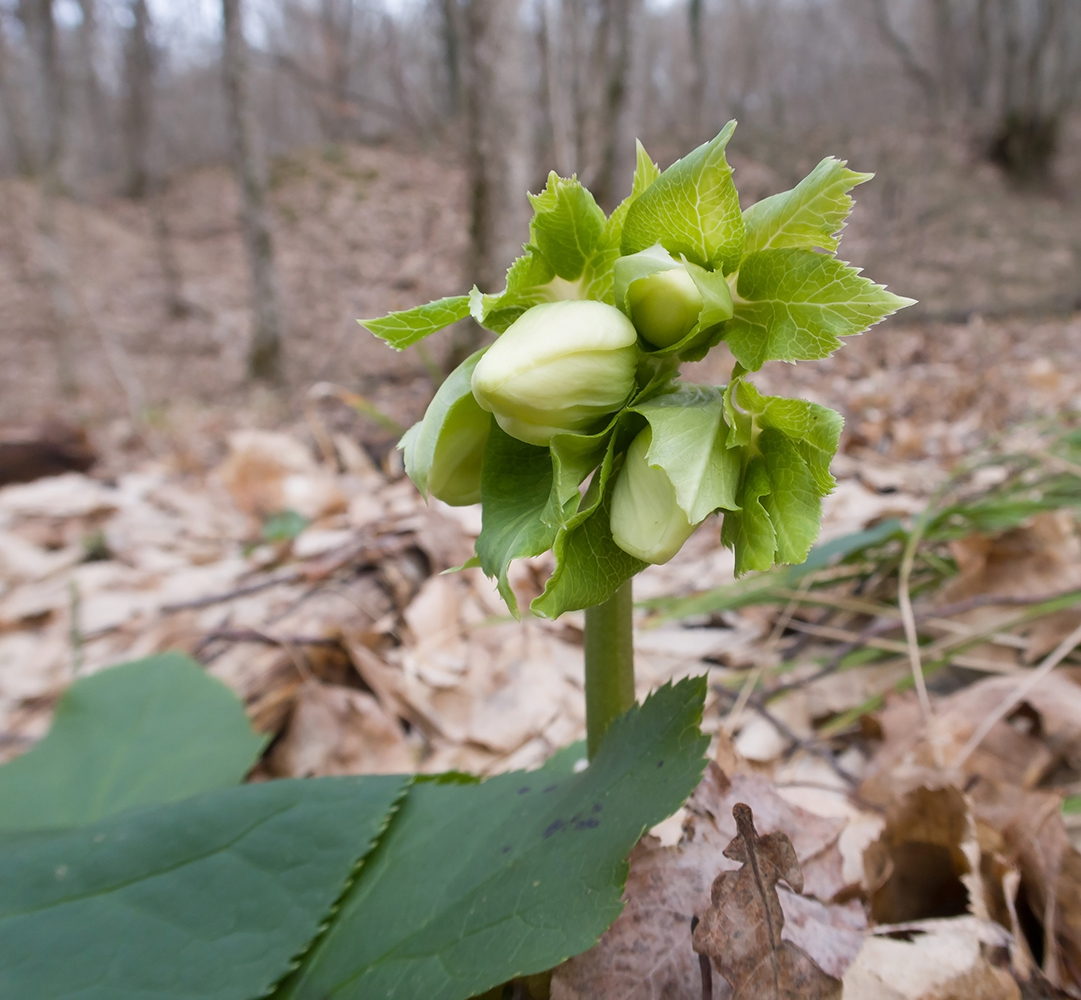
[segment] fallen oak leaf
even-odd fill
[[[784,920],[776,885],[783,880],[799,894],[803,889],[803,874],[790,839],[780,831],[761,836],[755,831],[752,809],[742,802],[732,807],[738,834],[723,852],[727,858],[743,863],[739,871],[721,872],[713,882],[711,893],[712,903],[695,928],[691,942],[696,953],[708,956],[731,987],[734,1000],[841,1000],[842,982],[824,972],[805,951],[781,937]]]

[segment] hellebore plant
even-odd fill
[[[532,612],[554,619],[567,610],[586,609],[586,699],[589,754],[593,757],[609,724],[634,703],[631,578],[648,564],[668,561],[709,514],[722,512],[721,541],[734,550],[736,574],[804,561],[819,532],[822,499],[835,485],[829,469],[843,423],[840,414],[812,402],[761,395],[748,376],[767,362],[818,360],[913,300],[892,294],[834,255],[853,201],[848,191],[872,178],[829,156],[795,187],[742,210],[724,151],[736,125],[731,121],[718,136],[661,172],[639,143],[632,192],[608,218],[578,180],[550,174],[544,192],[529,196],[534,212],[524,253],[510,266],[502,293],[458,295],[361,323],[399,350],[469,315],[499,339],[467,360],[444,381],[424,416],[402,439],[407,472],[420,490],[454,505],[482,502],[482,527],[472,562],[496,580],[507,605],[518,614],[507,572],[512,560],[553,550],[556,566]],[[681,382],[680,362],[699,360],[723,341],[737,362],[727,387]]]

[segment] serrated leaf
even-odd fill
[[[617,247],[620,243],[626,215],[631,205],[661,174],[657,165],[650,157],[640,140],[636,140],[636,165],[632,181],[632,191],[613,212],[608,221],[607,233]]]
[[[821,359],[842,345],[841,337],[858,334],[914,301],[896,295],[860,275],[860,270],[832,257],[804,249],[763,250],[749,255],[740,266],[733,318],[725,325],[724,338],[740,365],[753,372],[770,360],[795,361]]]
[[[679,160],[657,177],[630,206],[623,227],[621,248],[623,254],[634,254],[658,243],[675,256],[683,255],[701,267],[729,272],[739,265],[744,243],[744,224],[737,193],[724,152],[736,124],[730,121],[717,137]]]
[[[563,766],[497,776],[472,786],[417,783],[344,901],[339,917],[280,993],[278,1000],[463,1000],[516,976],[541,972],[590,947],[621,911],[620,895],[627,874],[626,856],[645,829],[679,807],[700,778],[707,741],[699,729],[706,679],[696,677],[662,689],[613,723],[590,767],[576,775]]]
[[[517,615],[517,603],[507,577],[509,566],[514,559],[539,555],[551,547],[557,528],[544,519],[553,485],[552,461],[548,449],[527,444],[507,435],[494,421],[485,448],[481,483],[482,505],[482,531],[476,542],[476,554],[485,573],[497,581],[500,593],[512,612]]]
[[[753,415],[754,423],[761,428],[773,428],[782,432],[793,440],[812,473],[821,495],[827,495],[837,483],[830,471],[830,465],[836,453],[844,421],[841,415],[834,410],[803,399],[762,395],[753,384],[741,378],[734,378],[733,384],[739,406]]]
[[[90,823],[132,807],[176,801],[198,793],[238,784],[257,759],[266,740],[253,732],[240,700],[222,683],[208,676],[200,665],[181,653],[171,652],[114,667],[75,682],[60,699],[51,731],[29,752],[0,767],[0,831],[69,827]]]
[[[648,464],[662,468],[674,487],[678,504],[692,524],[696,524],[717,509],[735,510],[741,469],[740,454],[727,447],[729,429],[724,417],[722,391],[711,386],[683,384],[676,392],[665,394],[633,408],[651,424],[652,440],[646,456]]]
[[[546,187],[539,195],[528,195],[534,210],[534,216],[530,224],[530,240],[548,262],[556,275],[567,281],[575,281],[581,277],[587,263],[600,246],[607,219],[590,192],[574,177],[567,179],[560,178],[554,171],[549,174]]]
[[[583,508],[555,538],[553,548],[556,565],[541,594],[530,605],[532,613],[554,620],[565,612],[587,608],[607,601],[625,581],[644,569],[647,564],[621,549],[613,540],[610,527],[614,448],[610,448],[600,471],[586,496]]]
[[[811,471],[791,439],[776,429],[768,428],[762,430],[757,443],[763,457],[770,484],[769,494],[761,499],[773,526],[776,541],[775,562],[798,565],[805,560],[819,533],[821,517],[821,495]]]
[[[360,319],[356,321],[397,350],[402,350],[418,342],[433,333],[465,318],[470,313],[470,297],[465,295],[442,298],[411,309],[392,313],[380,318]]]
[[[746,226],[745,255],[762,250],[794,247],[835,251],[839,245],[841,232],[855,202],[848,193],[853,188],[873,178],[873,174],[856,172],[847,168],[846,162],[827,156],[793,189],[773,195],[758,202],[743,213]]]
[[[551,523],[560,524],[565,510],[569,502],[577,497],[580,486],[585,480],[602,462],[607,451],[619,416],[613,418],[605,429],[594,434],[556,434],[549,445],[553,469],[553,496],[546,519]]]
[[[475,286],[469,296],[469,311],[477,323],[498,334],[503,332],[527,309],[542,302],[553,300],[551,285],[556,276],[550,264],[538,253],[527,247],[526,252],[515,260],[508,268],[505,291],[495,294],[483,294]]]
[[[313,938],[360,858],[372,847],[409,779],[397,776],[274,781],[209,793],[182,802],[133,810],[79,829],[19,835],[0,849],[0,993],[3,997],[96,1000],[246,1000],[266,993]]]

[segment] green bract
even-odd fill
[[[534,306],[521,315],[477,363],[472,375],[472,392],[479,406],[491,412],[506,434],[528,443],[546,447],[555,434],[585,431],[626,403],[633,389],[637,364],[636,331],[632,324],[616,309],[595,301],[561,301]]]
[[[677,502],[674,488],[666,473],[660,467],[648,464],[647,455],[652,439],[652,431],[648,427],[636,436],[627,451],[625,462],[615,485],[612,501],[610,525],[613,539],[622,550],[646,562],[656,564],[665,563],[676,554],[695,529]]]
[[[822,499],[834,486],[829,470],[843,422],[837,413],[807,401],[762,396],[747,376],[770,362],[820,359],[913,300],[894,295],[836,255],[855,187],[871,179],[829,156],[796,186],[742,210],[725,151],[736,125],[731,121],[719,135],[660,172],[639,142],[631,193],[608,218],[578,180],[550,174],[543,192],[529,197],[535,212],[523,254],[510,266],[504,290],[446,299],[367,323],[374,332],[399,349],[468,314],[499,337],[473,368],[471,385],[478,409],[470,409],[461,367],[439,391],[424,421],[403,440],[410,473],[420,487],[454,502],[468,502],[480,493],[483,527],[476,544],[477,561],[515,611],[508,573],[511,561],[553,551],[556,568],[531,610],[549,617],[602,603],[647,563],[666,561],[709,513],[723,513],[721,539],[734,550],[736,574],[804,560],[818,533]],[[700,359],[722,341],[738,363],[728,386],[689,385],[679,381],[679,364]],[[484,410],[495,414],[485,437]]]
[[[431,494],[453,506],[469,505],[481,501],[481,471],[484,448],[491,427],[491,416],[477,404],[472,393],[471,377],[484,352],[480,351],[468,358],[442,383],[422,420],[411,428],[402,439],[406,471],[423,495]]]

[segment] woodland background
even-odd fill
[[[830,153],[877,177],[861,188],[839,254],[918,303],[819,363],[767,365],[755,378],[763,392],[802,396],[842,411],[846,421],[816,563],[736,583],[711,517],[673,561],[635,580],[638,695],[674,678],[707,673],[711,770],[687,806],[634,849],[625,912],[597,947],[537,984],[515,983],[515,997],[697,996],[699,967],[689,945],[690,916],[704,911],[737,800],[752,804],[760,831],[788,831],[813,884],[810,916],[785,911],[817,962],[845,980],[848,999],[1081,996],[1081,611],[1081,433],[1081,5],[1075,0],[221,0],[0,0],[0,761],[25,753],[48,729],[57,700],[74,680],[123,660],[181,648],[236,692],[268,747],[250,777],[528,768],[582,736],[582,614],[516,623],[478,570],[439,575],[470,557],[480,509],[423,504],[393,447],[450,366],[483,336],[469,321],[397,355],[355,322],[469,288],[494,291],[527,234],[528,200],[550,170],[578,174],[608,210],[628,191],[637,136],[662,167],[738,118],[728,153],[744,205],[791,186]],[[899,598],[910,592],[938,730],[914,698]],[[519,561],[511,577],[521,605],[542,588],[551,561]],[[722,383],[733,365],[722,346],[684,375]]]

